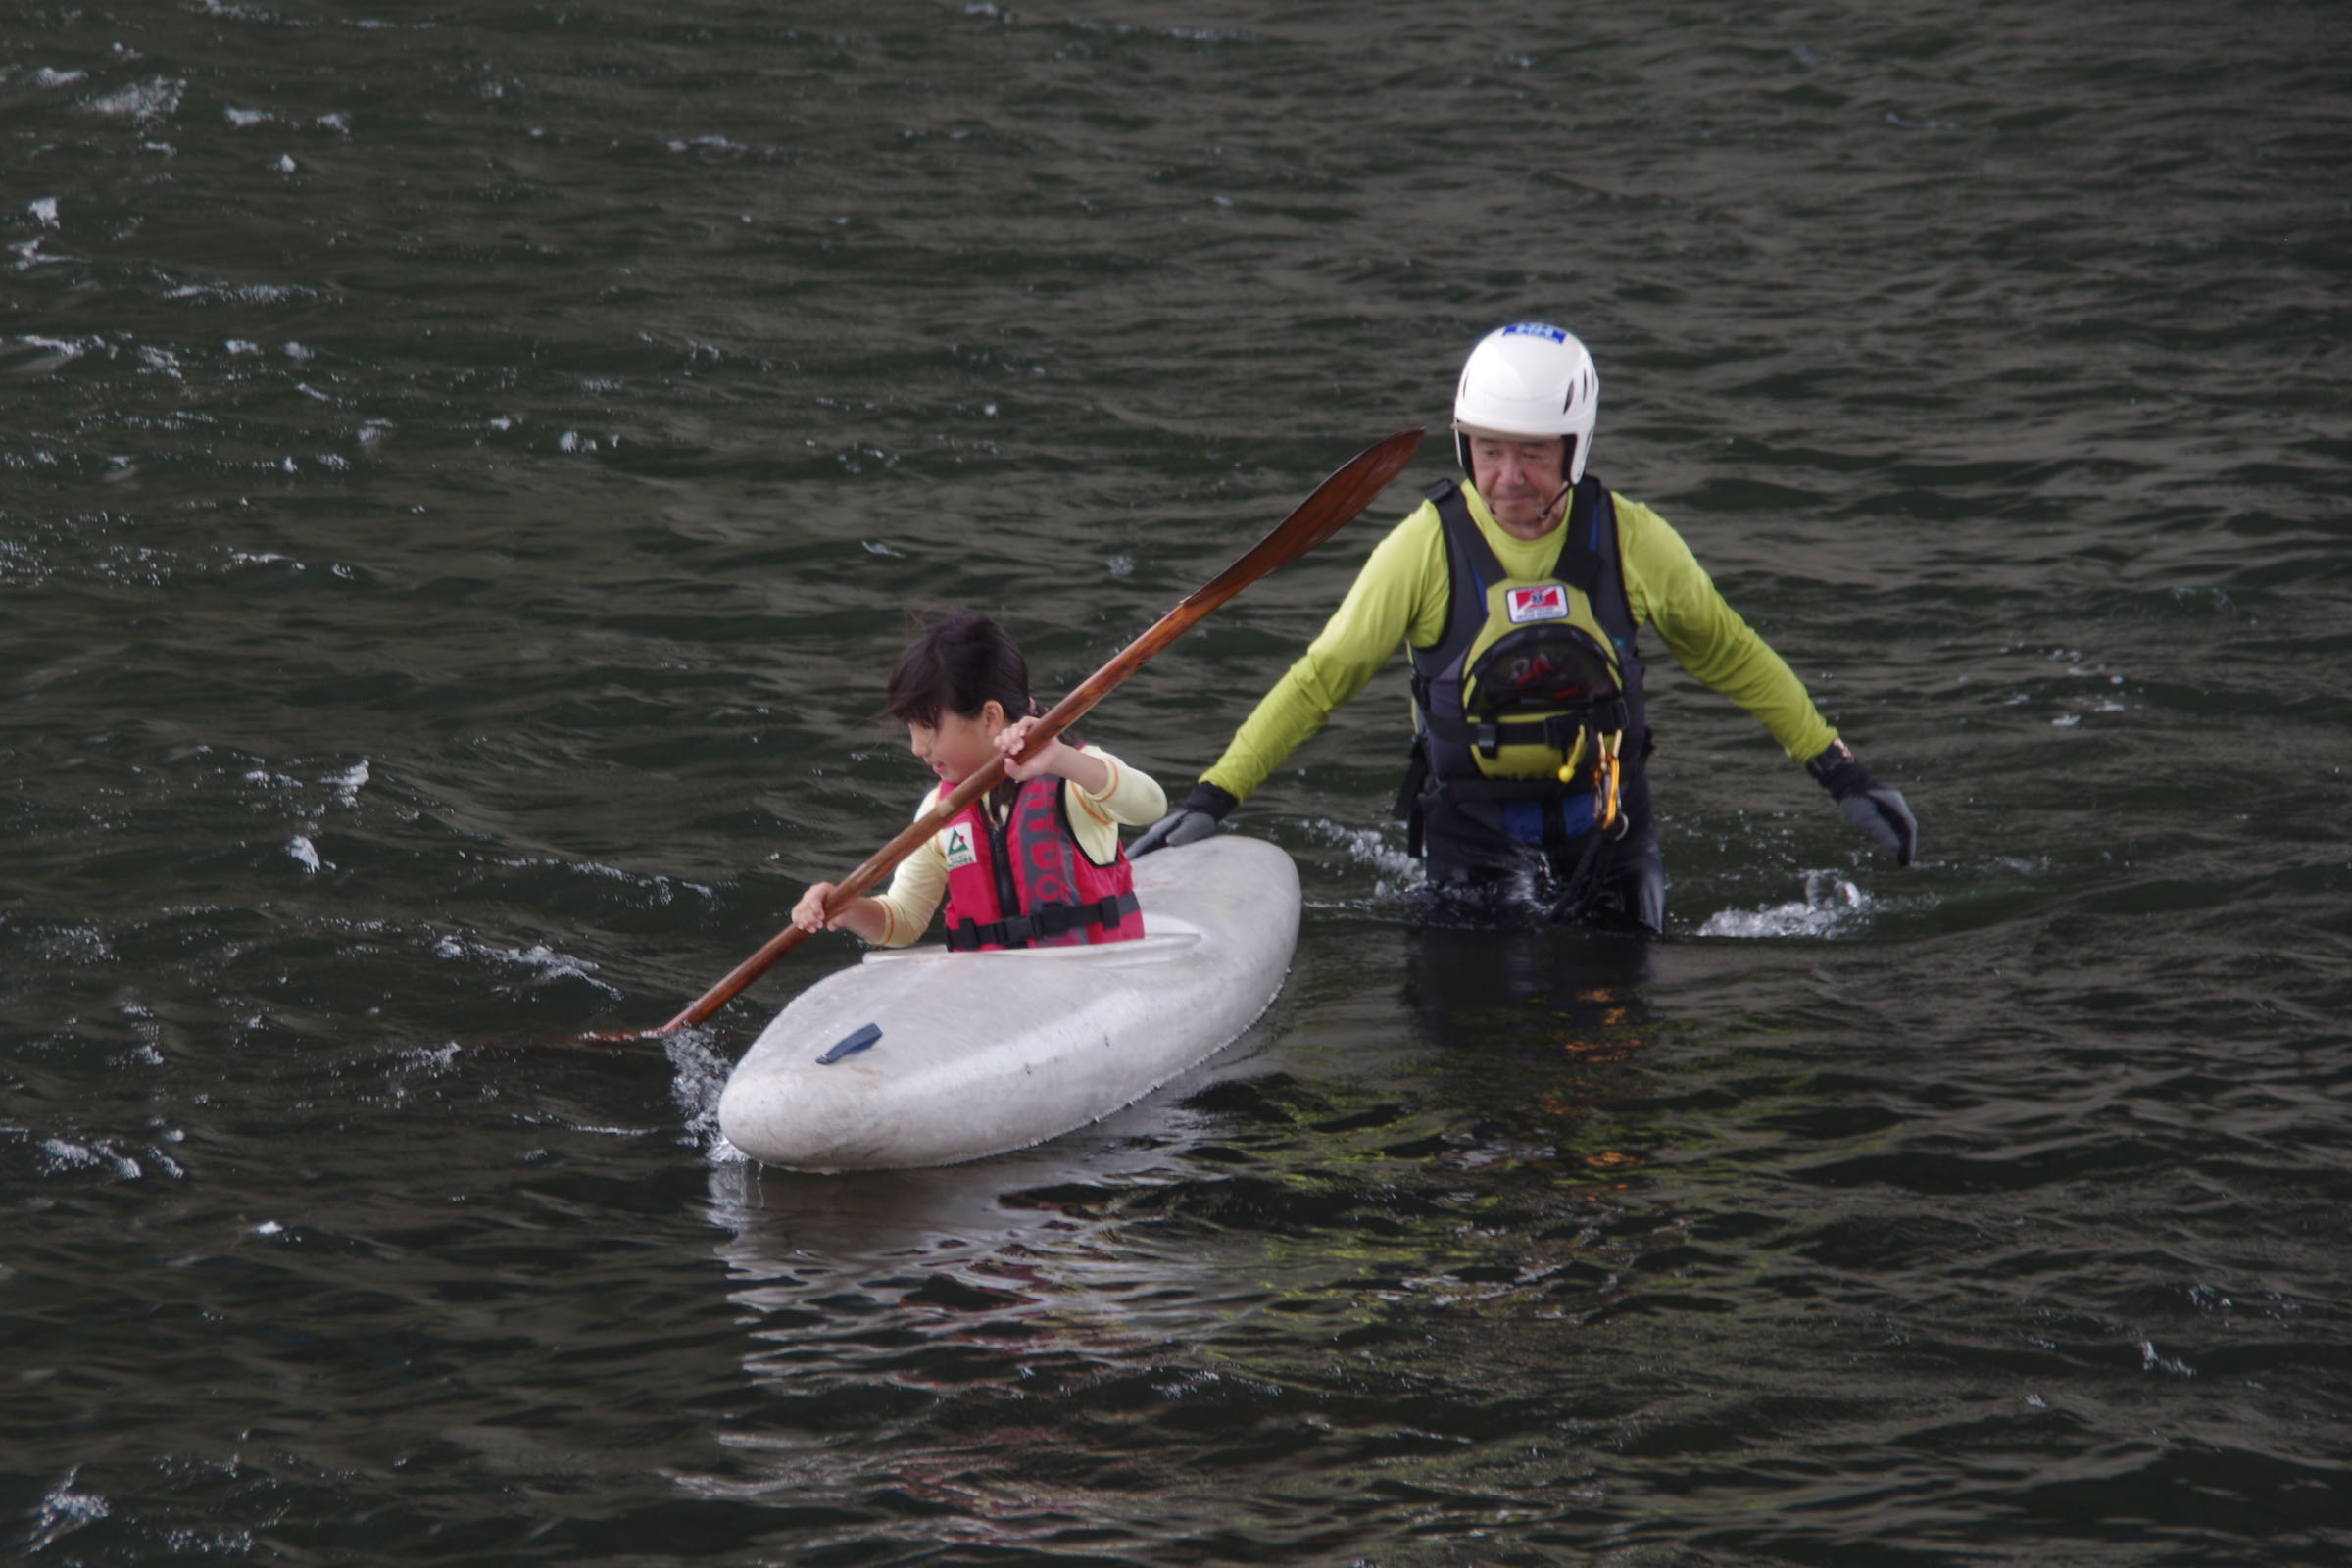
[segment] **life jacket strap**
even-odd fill
[[[1051,904],[1028,913],[982,924],[977,922],[951,923],[946,930],[946,945],[951,952],[975,951],[984,947],[1026,948],[1037,941],[1090,926],[1114,927],[1130,914],[1140,911],[1139,898],[1132,890],[1086,904]]]
[[[1550,779],[1446,778],[1433,780],[1426,788],[1427,793],[1445,796],[1457,803],[1510,803],[1525,802],[1547,805],[1592,795],[1592,786],[1566,784]]]
[[[1425,702],[1420,705],[1420,716],[1425,730],[1438,740],[1474,748],[1491,760],[1503,746],[1538,746],[1566,755],[1574,750],[1581,733],[1619,734],[1628,726],[1627,704],[1619,697],[1588,709],[1557,713],[1539,719],[1504,719],[1492,712],[1458,718],[1432,712]]]

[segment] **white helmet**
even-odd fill
[[[1481,435],[1517,441],[1566,437],[1563,479],[1571,485],[1582,477],[1596,420],[1598,379],[1592,358],[1580,340],[1560,327],[1525,320],[1499,327],[1479,341],[1465,361],[1457,386],[1454,411],[1457,457],[1464,474],[1471,472],[1469,437]]]

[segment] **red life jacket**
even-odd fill
[[[952,951],[1061,946],[1134,940],[1145,934],[1129,863],[1122,848],[1107,865],[1097,865],[1081,848],[1067,820],[1063,779],[1048,775],[1021,782],[1004,825],[996,825],[977,800],[950,821],[939,840],[948,858],[947,944]]]

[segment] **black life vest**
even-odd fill
[[[1535,578],[1510,578],[1479,530],[1457,480],[1441,481],[1426,493],[1439,514],[1449,573],[1447,622],[1437,644],[1410,648],[1417,757],[1398,811],[1416,824],[1432,794],[1513,840],[1557,848],[1610,813],[1607,801],[1596,801],[1595,763],[1608,736],[1623,773],[1616,795],[1635,827],[1646,826],[1647,792],[1641,768],[1648,738],[1641,663],[1624,581],[1613,499],[1600,480],[1588,472],[1576,485],[1549,570]]]

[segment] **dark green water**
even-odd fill
[[[2345,300],[2352,281],[2352,38],[2333,5],[1155,6],[201,3],[0,16],[0,1551],[42,1563],[433,1563],[2324,1564],[2352,1550],[2352,950]],[[907,607],[965,601],[1003,614],[1058,693],[1221,566],[1356,449],[1407,423],[1442,427],[1459,356],[1491,324],[1532,314],[1578,329],[1604,377],[1595,472],[1661,510],[1924,822],[1924,864],[1879,861],[1750,720],[1668,668],[1653,699],[1673,933],[1639,956],[1576,934],[1419,930],[1392,796],[1402,677],[1348,709],[1236,818],[1298,857],[1309,899],[1292,983],[1258,1028],[1199,1072],[1081,1136],[956,1170],[822,1179],[747,1166],[710,1125],[724,1067],[796,985],[854,956],[824,943],[668,1053],[549,1054],[530,1041],[666,1018],[904,821],[924,775],[871,713]],[[1366,520],[1219,613],[1098,710],[1089,732],[1180,788],[1316,627],[1380,531],[1445,465],[1441,440]]]

